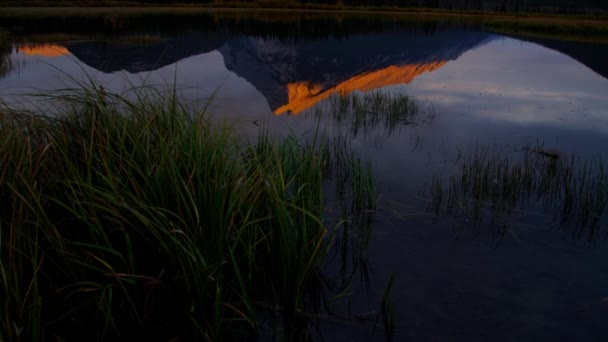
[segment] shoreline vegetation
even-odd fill
[[[218,4],[172,4],[167,6],[156,4],[134,3],[87,3],[83,6],[78,7],[79,3],[72,2],[50,3],[0,3],[1,12],[0,16],[14,21],[19,18],[28,19],[40,17],[49,18],[65,18],[78,16],[91,17],[111,16],[116,21],[116,16],[121,17],[153,15],[217,15],[220,19],[233,17],[237,20],[244,18],[274,22],[287,22],[301,20],[303,16],[325,16],[329,18],[335,17],[338,22],[346,16],[357,16],[382,17],[383,20],[444,22],[467,25],[476,25],[481,29],[503,34],[524,35],[545,38],[580,41],[603,42],[608,41],[608,17],[605,13],[593,15],[546,13],[503,12],[470,10],[471,11],[428,8],[364,7],[308,4],[291,7],[287,6],[256,6],[257,3],[237,3],[226,2]],[[288,13],[277,18],[277,13]]]
[[[0,1],[0,7],[4,12],[15,13],[24,11],[39,12],[53,12],[53,9],[88,12],[91,8],[110,11],[114,9],[150,12],[172,10],[177,11],[181,10],[188,11],[194,10],[207,11],[238,11],[242,10],[265,11],[283,11],[290,10],[317,12],[342,13],[353,13],[408,14],[425,14],[504,17],[531,18],[554,18],[573,19],[608,20],[608,12],[604,11],[591,13],[534,12],[503,11],[464,9],[454,9],[423,7],[371,6],[352,6],[291,2],[236,2],[200,3],[155,3],[111,1],[65,1],[57,2],[35,1]]]
[[[0,116],[0,340],[8,342],[24,340],[208,340],[238,340],[268,334],[286,340],[306,340],[310,332],[307,324],[330,306],[333,299],[347,295],[349,269],[361,265],[356,252],[346,252],[359,240],[357,250],[363,253],[376,205],[372,168],[357,157],[346,140],[313,131],[309,135],[274,138],[262,127],[255,143],[244,142],[231,127],[212,123],[204,111],[194,111],[179,103],[175,89],[166,92],[139,87],[127,95],[110,94],[98,85],[84,85],[80,88],[59,91],[45,99],[62,111],[58,116],[45,116],[46,108],[27,112],[1,108]],[[342,273],[324,272],[324,265],[334,249],[342,250]],[[360,226],[364,231],[347,232]],[[381,321],[393,322],[385,316]]]
[[[142,8],[175,7],[221,9],[285,9],[349,11],[386,12],[417,12],[479,14],[528,15],[596,17],[608,16],[608,9],[605,4],[601,5],[594,3],[586,4],[561,3],[554,1],[544,5],[528,5],[518,4],[518,1],[497,1],[493,3],[489,1],[474,1],[474,3],[467,3],[461,0],[459,4],[453,1],[448,1],[444,4],[439,4],[439,1],[403,1],[398,4],[390,1],[380,2],[374,2],[341,0],[333,2],[323,1],[270,0],[240,1],[236,0],[226,1],[219,0],[213,1],[131,1],[109,0],[82,0],[48,1],[42,0],[4,1],[0,1],[0,7],[135,7]]]

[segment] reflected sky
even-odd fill
[[[608,133],[608,81],[571,57],[538,45],[509,38],[495,38],[469,50],[453,60],[438,59],[427,63],[407,63],[368,70],[353,72],[354,76],[343,79],[336,77],[325,82],[306,81],[298,73],[293,81],[286,75],[276,86],[282,88],[287,96],[279,106],[270,109],[268,100],[259,85],[251,83],[252,77],[244,77],[226,67],[225,54],[217,51],[191,56],[153,71],[130,73],[126,71],[107,73],[100,72],[82,63],[63,46],[58,44],[20,45],[11,54],[17,68],[0,80],[0,92],[7,101],[21,101],[10,95],[39,91],[44,92],[57,88],[74,85],[72,78],[79,80],[89,77],[120,93],[132,85],[170,85],[176,80],[183,98],[203,102],[213,96],[212,107],[228,117],[263,117],[268,114],[297,114],[313,107],[333,94],[382,89],[395,92],[405,92],[433,106],[441,116],[444,123],[456,124],[463,120],[489,124],[553,127],[574,130],[588,130],[603,134]],[[278,54],[292,52],[292,46],[278,46],[274,45],[275,52],[266,53],[274,58]],[[471,134],[476,134],[473,124]]]
[[[150,72],[131,73],[126,71],[103,73],[81,62],[70,53],[61,53],[67,49],[53,45],[40,45],[36,46],[19,46],[11,56],[20,66],[0,80],[0,93],[7,102],[19,105],[24,99],[23,94],[47,93],[55,89],[77,86],[77,82],[86,82],[90,79],[101,84],[110,91],[122,93],[134,86],[146,85],[170,88],[176,79],[180,95],[187,101],[194,101],[205,105],[212,98],[211,105],[216,111],[236,117],[247,112],[266,113],[270,111],[262,95],[243,79],[226,69],[221,55],[216,51],[189,57],[178,62]]]
[[[608,133],[608,80],[567,56],[532,43],[505,38],[496,40],[483,47],[469,51],[458,60],[447,65],[437,73],[421,76],[406,90],[419,97],[427,99],[444,112],[453,112],[497,123],[506,122],[521,125],[547,125],[575,129],[586,129]]]

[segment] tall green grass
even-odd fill
[[[294,135],[280,141],[273,140],[269,132],[262,130],[256,144],[246,144],[232,128],[213,124],[205,114],[182,106],[174,89],[168,96],[150,89],[135,89],[129,97],[112,94],[93,84],[54,93],[50,99],[61,112],[52,117],[36,112],[17,112],[4,108],[0,114],[0,341],[55,339],[62,340],[192,339],[214,341],[240,339],[258,334],[260,312],[268,312],[285,340],[306,335],[302,314],[316,311],[323,302],[322,263],[336,235],[334,226],[322,216],[328,203],[323,186],[341,166],[352,169],[355,176],[346,180],[353,191],[348,199],[362,210],[373,210],[371,170],[356,159],[334,164],[335,153],[351,156],[319,133],[307,144]]]
[[[506,153],[490,148],[476,148],[460,154],[456,174],[449,178],[437,176],[433,179],[430,189],[431,207],[437,214],[442,213],[464,217],[468,225],[477,226],[483,223],[488,223],[497,229],[498,237],[502,236],[510,226],[518,222],[518,218],[529,218],[532,213],[536,212],[535,216],[543,216],[548,213],[551,217],[550,225],[570,233],[574,238],[589,241],[607,233],[608,189],[608,172],[602,159],[586,160],[554,151],[548,150],[541,145],[524,147],[518,154]]]

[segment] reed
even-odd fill
[[[396,326],[394,309],[392,305],[391,296],[393,285],[397,275],[394,272],[390,277],[389,281],[383,295],[381,303],[381,315],[386,336],[388,341],[393,341],[394,339],[395,328]]]
[[[385,136],[397,133],[402,127],[418,125],[422,123],[433,121],[436,115],[434,111],[421,107],[414,98],[402,93],[390,93],[383,91],[372,91],[365,93],[345,93],[332,95],[328,101],[317,106],[309,113],[318,117],[329,115],[337,128],[344,133],[354,138],[360,135],[366,136],[374,132],[379,133]]]
[[[5,107],[0,114],[0,268],[1,320],[0,341],[55,339],[76,340],[121,340],[146,338],[154,340],[187,339],[210,340],[239,339],[258,334],[260,312],[270,312],[287,340],[302,333],[302,313],[317,311],[323,299],[322,263],[336,236],[336,228],[323,215],[328,204],[323,185],[342,167],[354,169],[357,181],[345,180],[353,192],[344,200],[357,202],[362,210],[373,210],[371,170],[355,159],[334,163],[336,152],[348,159],[354,155],[318,133],[306,143],[293,135],[276,142],[264,128],[255,144],[242,142],[232,128],[213,124],[205,113],[187,108],[178,100],[175,89],[165,93],[146,88],[135,89],[128,96],[111,94],[93,83],[57,92],[47,99],[57,113],[52,118],[37,112],[16,112]]]
[[[460,155],[456,174],[448,178],[436,176],[431,184],[431,206],[436,213],[464,216],[469,225],[477,226],[483,223],[489,223],[492,227],[499,228],[497,232],[499,238],[513,224],[517,222],[517,217],[527,217],[530,209],[550,215],[552,221],[551,225],[566,230],[575,238],[590,242],[600,235],[606,233],[606,214],[608,207],[608,173],[601,159],[586,160],[547,149],[541,145],[525,147],[515,155],[490,148],[475,148]]]

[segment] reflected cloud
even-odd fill
[[[527,126],[538,125],[546,125],[571,129],[590,129],[595,131],[608,132],[608,113],[605,109],[608,104],[606,96],[606,79],[569,57],[560,53],[537,45],[509,39],[503,39],[494,41],[472,53],[467,53],[437,73],[419,78],[408,87],[408,91],[415,96],[431,101],[440,112],[450,112],[477,120],[498,123],[510,123]],[[504,68],[496,68],[498,64]]]

